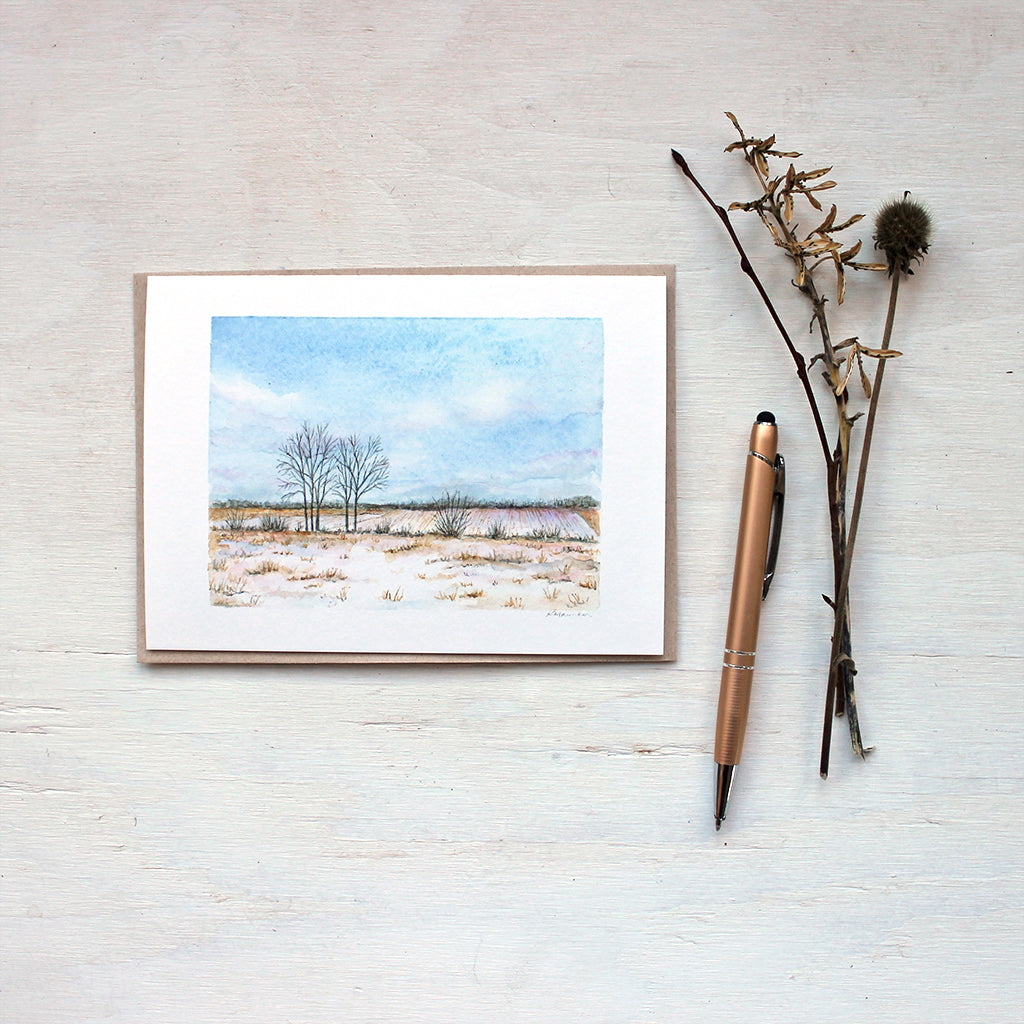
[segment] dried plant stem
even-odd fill
[[[792,192],[779,189],[780,179],[769,181],[765,150],[770,153],[770,142],[748,139],[735,118],[730,116],[741,137],[739,146],[759,181],[763,196],[753,203],[738,206],[755,210],[780,247],[786,250],[798,268],[794,284],[809,301],[822,346],[821,358],[825,367],[824,374],[836,404],[838,433],[834,451],[825,453],[830,527],[833,556],[833,581],[837,599],[830,603],[835,615],[833,635],[835,642],[828,675],[830,681],[835,680],[829,698],[830,714],[847,715],[854,750],[863,751],[854,690],[855,665],[852,656],[852,643],[848,600],[838,595],[846,558],[846,500],[849,458],[854,417],[848,415],[848,396],[840,362],[833,344],[826,314],[826,300],[815,283],[814,272],[820,261],[808,265],[809,251],[797,236],[792,216]],[[842,271],[844,257],[851,260],[859,245],[838,257],[839,281],[837,296],[841,303],[844,286]],[[832,183],[820,182],[820,175],[827,173],[827,168],[808,176],[823,189]],[[824,222],[835,230],[835,206]],[[822,226],[809,239],[829,237]],[[817,418],[817,403],[813,393],[807,393]],[[808,191],[804,193],[815,208],[821,208]],[[797,182],[797,172],[791,168],[789,181]],[[847,225],[860,218],[852,218]]]
[[[821,753],[820,770],[823,777],[827,776],[829,764],[833,712],[840,714],[838,681],[842,643],[842,631],[849,620],[848,599],[852,561],[863,500],[874,426],[887,359],[879,358],[877,365],[866,421],[852,511],[850,518],[841,575],[836,594],[836,618],[833,633]],[[895,272],[891,278],[890,296],[881,347],[882,352],[889,349],[893,327],[901,274]],[[855,735],[852,726],[856,712],[854,704],[850,707],[851,735],[856,753],[862,757],[868,752],[860,742],[859,729]],[[839,608],[846,608],[841,622]]]
[[[822,450],[826,468],[835,593],[838,594],[846,560],[846,513],[847,473],[853,418],[847,415],[847,391],[840,385],[840,366],[836,358],[825,311],[826,301],[815,285],[811,268],[806,267],[802,256],[796,257],[800,271],[798,288],[809,300],[822,345],[827,378],[836,402],[839,426],[835,448],[830,446],[817,402],[809,378],[805,359],[795,345],[753,267],[729,220],[727,211],[712,199],[679,153],[672,150],[673,159],[723,223],[740,257],[740,267],[752,281],[783,339],[796,365],[797,373],[806,395]],[[832,657],[830,664],[827,698],[829,729],[833,713],[842,715],[846,710],[854,749],[863,751],[854,692],[855,665],[853,659],[848,599],[828,602],[835,612],[836,624]],[[748,160],[758,176],[765,194],[764,206],[758,209],[763,221],[770,215],[775,225],[771,233],[781,235],[793,253],[799,248],[783,209],[771,192],[757,160]]]
[[[700,183],[681,154],[673,149],[672,156],[676,163],[721,220],[740,256],[740,267],[753,283],[782,337],[796,365],[798,377],[809,400],[816,431],[827,463],[831,457],[826,432],[814,396],[803,355],[796,347],[768,294],[755,272],[724,208],[717,204]]]
[[[841,579],[847,559],[848,541],[846,510],[849,459],[854,419],[848,415],[848,396],[845,388],[839,387],[840,367],[836,358],[825,313],[825,302],[808,271],[798,288],[810,301],[823,350],[827,379],[836,404],[838,431],[835,447],[826,462],[830,531],[833,559],[833,580],[835,600],[830,603],[835,615],[829,677],[830,723],[833,712],[837,717],[847,713],[853,747],[863,749],[856,709],[854,686],[855,664],[852,657],[852,642],[849,605],[846,594],[841,592]]]

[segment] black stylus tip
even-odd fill
[[[769,411],[763,411],[758,414],[756,421],[757,423],[775,424],[776,420],[773,414]]]

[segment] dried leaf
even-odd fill
[[[815,239],[808,239],[801,243],[801,247],[808,256],[817,256],[821,254],[827,254],[828,257],[833,258],[839,247],[837,243],[826,237]]]
[[[838,344],[833,346],[833,351],[839,351],[852,345],[857,342],[857,338],[853,337],[845,340]]]
[[[852,351],[845,361],[846,368],[841,379],[835,384],[834,389],[836,396],[841,395],[847,388],[848,382],[852,374],[855,364],[854,354],[856,353]],[[837,365],[841,368],[844,364],[841,362]]]
[[[792,222],[793,212],[793,204],[792,193],[787,191],[784,197],[784,217],[787,223]]]
[[[801,179],[804,181],[816,179],[828,173],[832,170],[831,166],[806,172],[801,172]]]
[[[890,349],[874,349],[858,347],[860,352],[864,355],[872,358],[881,359],[897,358],[903,354],[901,351]]]
[[[862,241],[857,241],[854,245],[840,254],[841,261],[845,263],[858,253],[862,245]]]
[[[856,214],[840,224],[833,227],[833,232],[838,232],[844,230],[863,219],[865,215],[863,214]]]
[[[772,235],[776,245],[783,247],[787,247],[785,242],[782,241],[775,225],[767,215],[765,215],[763,211],[759,211],[762,221]]]
[[[828,214],[824,220],[814,233],[824,235],[829,231],[837,213],[837,209],[835,205],[832,205]]]
[[[879,263],[867,263],[856,262],[848,264],[857,270],[880,271],[888,271],[888,265]]]
[[[861,364],[860,367],[860,378],[863,391],[866,398],[870,400],[872,392],[872,387],[869,379]]]

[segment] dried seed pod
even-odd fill
[[[894,272],[912,274],[910,263],[921,259],[927,253],[931,235],[931,218],[927,210],[919,203],[909,198],[909,193],[905,193],[903,198],[888,202],[881,209],[876,217],[874,239],[876,248],[886,253],[890,277]]]

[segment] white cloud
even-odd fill
[[[451,408],[440,402],[430,399],[422,399],[413,403],[406,409],[395,416],[395,422],[399,427],[410,430],[417,431],[443,426],[451,422]]]
[[[301,395],[296,392],[279,394],[268,388],[261,387],[239,376],[226,378],[211,374],[211,390],[214,395],[233,406],[273,415],[280,415],[293,411],[301,402]]]
[[[477,422],[494,422],[502,420],[523,409],[525,404],[522,395],[523,386],[519,383],[498,378],[484,383],[475,389],[467,392],[457,399],[458,404],[468,417]]]
[[[520,486],[538,488],[538,493],[553,497],[567,497],[575,490],[591,492],[595,497],[599,497],[600,487],[600,471],[601,453],[595,449],[547,453],[526,461],[520,469]]]

